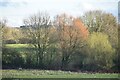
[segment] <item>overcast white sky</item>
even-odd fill
[[[51,17],[52,15],[52,17],[58,14],[65,13],[69,14],[70,15],[77,16],[81,16],[85,12],[91,10],[103,10],[103,11],[112,13],[113,15],[117,17],[118,13],[118,1],[120,0],[0,0],[0,18],[6,18],[8,21],[8,25],[16,27],[23,25],[23,19],[24,19],[35,13],[39,12],[44,11],[48,12]]]

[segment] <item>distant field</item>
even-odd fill
[[[96,74],[84,73],[73,72],[67,71],[59,71],[45,70],[2,70],[2,77],[5,78],[118,78],[118,74],[116,73],[111,73],[113,74],[107,73],[94,73]]]
[[[31,46],[28,44],[6,44],[6,47],[11,48],[29,48]]]
[[[33,51],[33,46],[29,44],[6,44],[5,47],[8,48],[13,49],[19,52],[20,53],[26,52],[30,52]]]

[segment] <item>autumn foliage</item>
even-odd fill
[[[74,19],[74,23],[75,27],[76,27],[80,30],[80,34],[84,40],[85,39],[88,37],[89,31],[88,30],[84,25],[80,19]]]

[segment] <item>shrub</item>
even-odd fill
[[[3,48],[2,51],[3,52],[2,55],[2,62],[3,68],[17,68],[22,66],[24,62],[22,57],[21,56],[15,49]]]

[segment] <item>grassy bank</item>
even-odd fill
[[[84,73],[73,72],[67,71],[59,71],[45,70],[2,70],[2,77],[5,78],[118,78],[118,74],[114,73],[110,74],[111,73],[94,73],[96,74]]]

